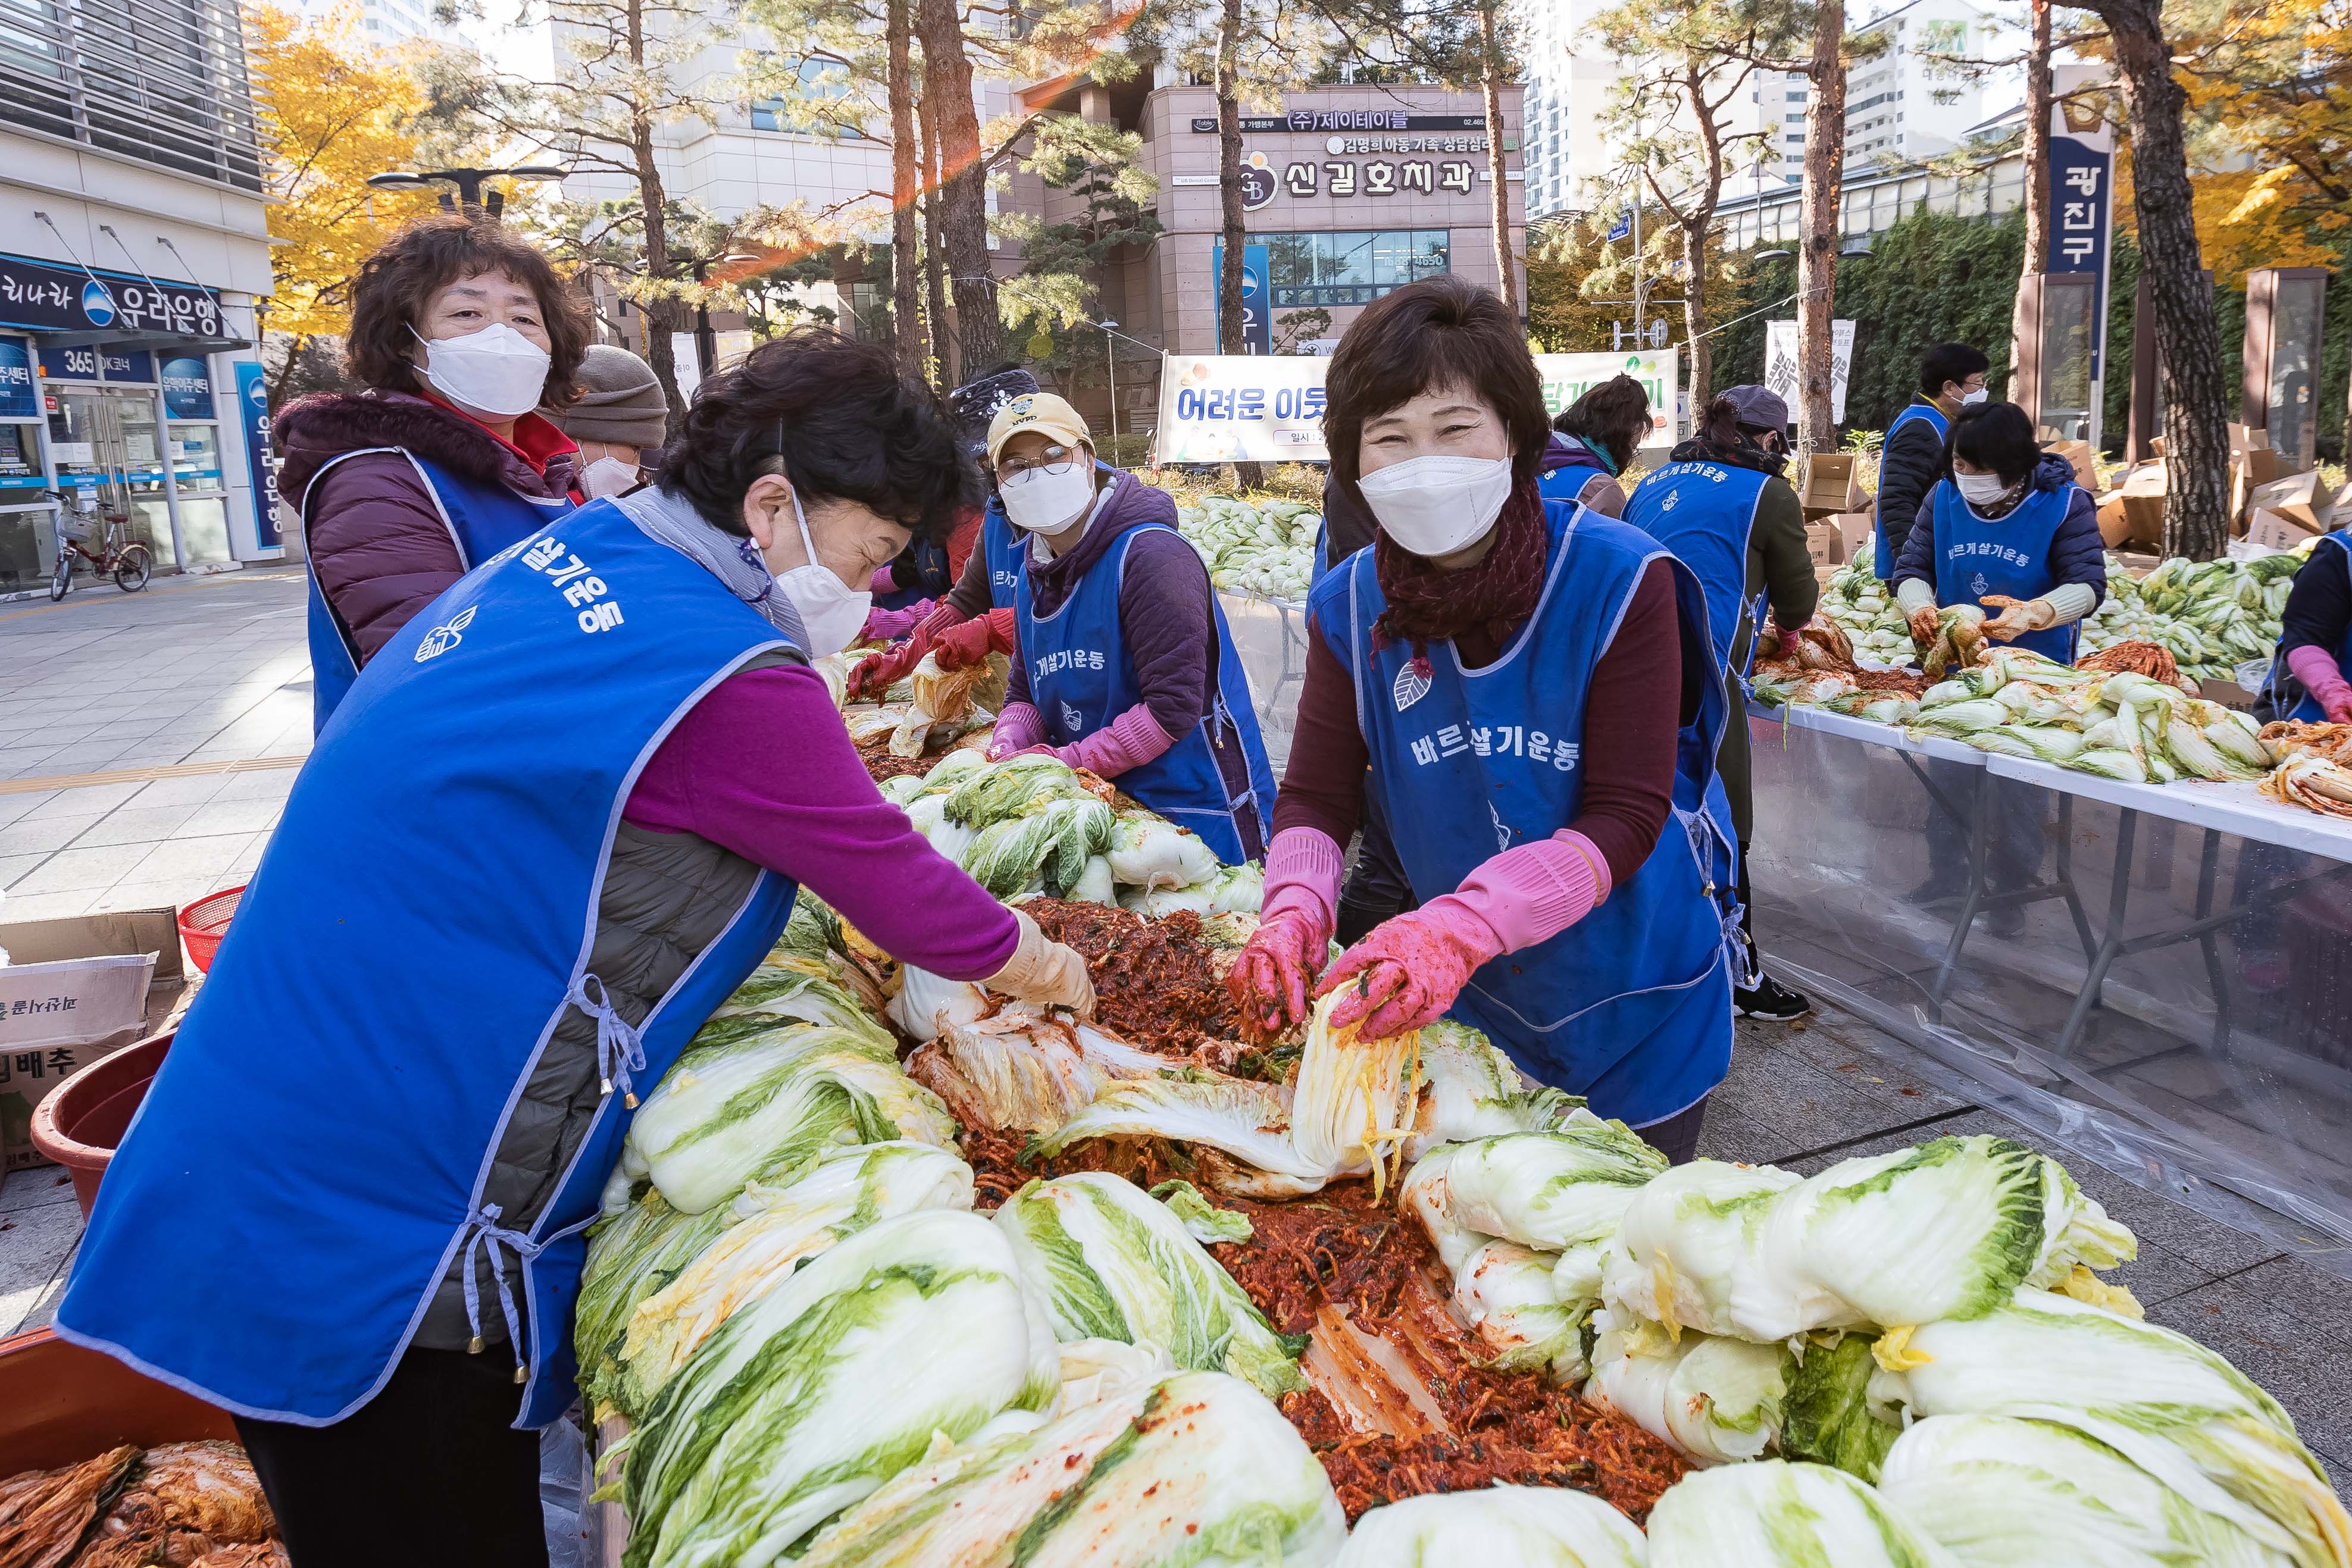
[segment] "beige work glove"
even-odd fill
[[[1986,622],[1983,630],[1990,638],[2003,642],[2011,641],[2024,633],[2049,628],[2056,622],[2056,610],[2044,598],[2029,601],[2005,600],[1997,616]],[[1984,601],[1990,603],[2003,597],[1988,594]]]
[[[1097,998],[1083,958],[1074,948],[1048,939],[1028,914],[1016,908],[1013,911],[1021,934],[1012,956],[1000,970],[982,982],[987,988],[1035,1004],[1066,1007],[1082,1017],[1092,1017]]]

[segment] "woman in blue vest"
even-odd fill
[[[2271,687],[2290,689],[2281,677],[2293,674],[2302,692],[2285,716],[2310,722],[2352,723],[2352,528],[2327,534],[2314,546],[2305,563],[2296,573],[2282,615],[2282,634],[2273,664]]]
[[[1516,319],[1493,295],[1449,275],[1391,291],[1350,326],[1330,364],[1326,429],[1335,475],[1370,507],[1379,534],[1311,592],[1309,649],[1294,747],[1276,809],[1263,920],[1230,980],[1249,1028],[1279,1032],[1305,1016],[1310,989],[1345,989],[1333,1021],[1391,1037],[1447,1014],[1487,1033],[1530,1078],[1580,1093],[1680,1158],[1696,1148],[1705,1099],[1727,1071],[1731,1047],[1732,853],[1712,765],[1727,711],[1706,640],[1705,601],[1690,571],[1639,530],[1536,492],[1549,431],[1538,377]],[[1323,973],[1344,852],[1370,780],[1420,907],[1385,921]]]
[[[1983,403],[1988,394],[1984,382],[1989,361],[1982,351],[1966,343],[1949,342],[1935,345],[1922,358],[1917,379],[1918,394],[1890,423],[1882,444],[1875,512],[1873,570],[1882,580],[1892,578],[1919,507],[1939,478],[1950,421],[1964,407]]]
[[[1748,854],[1753,829],[1751,757],[1745,715],[1748,674],[1757,630],[1755,605],[1768,601],[1777,625],[1801,628],[1812,618],[1820,594],[1798,497],[1785,478],[1788,413],[1783,400],[1766,387],[1752,384],[1730,388],[1702,409],[1693,438],[1674,447],[1667,465],[1645,476],[1633,496],[1623,519],[1655,538],[1694,570],[1706,597],[1713,651],[1733,716],[1717,760],[1740,850],[1739,888],[1745,932],[1753,949]],[[1752,966],[1755,984],[1735,988],[1735,1014],[1766,1021],[1790,1021],[1811,1010],[1810,999]]]
[[[1552,449],[1538,488],[1546,499],[1570,500],[1612,517],[1623,517],[1627,497],[1619,478],[1654,426],[1646,392],[1636,380],[1622,373],[1593,385],[1555,418]]]
[[[359,670],[423,608],[471,568],[572,508],[577,444],[536,410],[568,406],[591,336],[583,308],[540,252],[499,221],[444,214],[418,221],[394,236],[363,265],[354,286],[346,365],[368,391],[301,399],[278,414],[273,433],[285,456],[279,490],[301,517],[310,578],[309,640],[313,669],[314,728],[322,730]]]
[[[1173,500],[1130,474],[1097,465],[1087,423],[1064,399],[1040,392],[1014,399],[998,413],[987,434],[987,455],[1005,512],[1021,537],[1022,564],[1013,585],[1017,650],[1006,699],[989,747],[992,758],[1039,748],[1109,779],[1143,805],[1196,833],[1229,865],[1263,855],[1276,791],[1245,676],[1202,562],[1177,530]]]
[[[811,659],[844,646],[866,614],[870,574],[916,534],[943,530],[972,481],[939,402],[877,348],[811,328],[763,345],[704,383],[652,486],[593,503],[476,569],[396,635],[360,675],[309,761],[206,981],[110,1170],[57,1320],[59,1333],[233,1411],[297,1568],[543,1564],[536,1437],[576,1396],[570,1325],[586,1239],[636,1102],[776,939],[803,882],[880,946],[925,969],[1084,1012],[1093,1002],[1083,963],[932,851],[866,778]]]

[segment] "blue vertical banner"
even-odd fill
[[[2107,306],[2107,282],[2112,246],[2115,147],[2113,129],[2098,99],[2074,95],[2087,68],[2064,64],[2053,68],[2056,102],[2053,104],[2046,172],[2049,215],[2043,267],[2046,274],[2090,275],[2097,278],[2093,298],[2092,380],[2102,381]]]
[[[22,337],[0,335],[0,422],[28,422],[41,419],[41,411],[33,372],[34,360],[28,340]]]
[[[237,419],[244,434],[256,510],[256,535],[258,545],[267,549],[283,545],[278,512],[278,481],[271,440],[269,410],[263,366],[246,360],[235,364]]]
[[[1246,354],[1271,355],[1269,247],[1263,243],[1245,243],[1243,251],[1243,338]],[[1217,305],[1218,341],[1223,344],[1222,290],[1223,244],[1221,239],[1213,243],[1211,289]]]

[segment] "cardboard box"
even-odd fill
[[[2101,535],[2108,549],[2118,550],[2134,544],[2159,547],[2162,541],[2166,482],[2161,463],[2145,463],[2131,470],[2114,489],[2099,498],[2097,515]]]
[[[2234,681],[2207,678],[2200,681],[2200,695],[2203,699],[2233,708],[2245,709],[2251,708],[2257,695]]]
[[[2270,511],[2314,533],[2327,532],[2335,495],[2314,471],[2291,475],[2254,487],[2248,496],[2249,508]]]
[[[1856,509],[1863,496],[1855,477],[1858,459],[1854,455],[1843,453],[1815,453],[1801,458],[1794,481],[1801,507],[1807,513],[1821,512],[1832,515]]]
[[[2144,551],[2119,550],[2116,552],[2119,564],[2135,580],[2145,577],[2163,562],[2159,554]]]
[[[2257,450],[2270,450],[2267,430],[2260,427],[2252,427],[2237,422],[2230,422],[2227,426],[2230,449],[2233,455]]]
[[[2284,455],[2263,446],[2246,451],[2233,453],[2231,459],[2231,514],[2233,532],[2242,532],[2253,491],[2293,473]]]
[[[2265,507],[2257,507],[2250,511],[2245,537],[2246,543],[2262,548],[2266,553],[2293,550],[2324,529],[2308,528],[2294,517]]]
[[[0,948],[10,954],[9,967],[0,969],[0,1170],[43,1164],[29,1144],[32,1110],[68,1076],[114,1051],[149,1037],[173,1022],[193,991],[183,960],[174,909],[162,908],[0,925]]]
[[[2099,472],[2090,444],[2084,441],[2064,441],[2048,448],[2051,454],[2066,459],[2074,469],[2077,485],[2087,492],[2096,495],[2100,488]]]
[[[1874,508],[1867,507],[1838,515],[1832,519],[1842,538],[1845,561],[1853,560],[1865,543],[1873,538],[1875,526],[1875,513]]]
[[[1817,577],[1826,576],[1826,570],[1843,566],[1850,558],[1841,530],[1834,521],[1810,522],[1806,528],[1808,551],[1814,563]]]

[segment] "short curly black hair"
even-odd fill
[[[685,498],[709,521],[730,533],[743,535],[742,499],[756,478],[781,470],[804,500],[853,500],[909,528],[919,538],[941,539],[951,530],[959,508],[979,503],[980,476],[959,442],[956,420],[934,391],[901,371],[887,350],[821,327],[803,327],[757,347],[734,366],[702,380],[686,417],[664,448],[658,484],[664,492]]]

